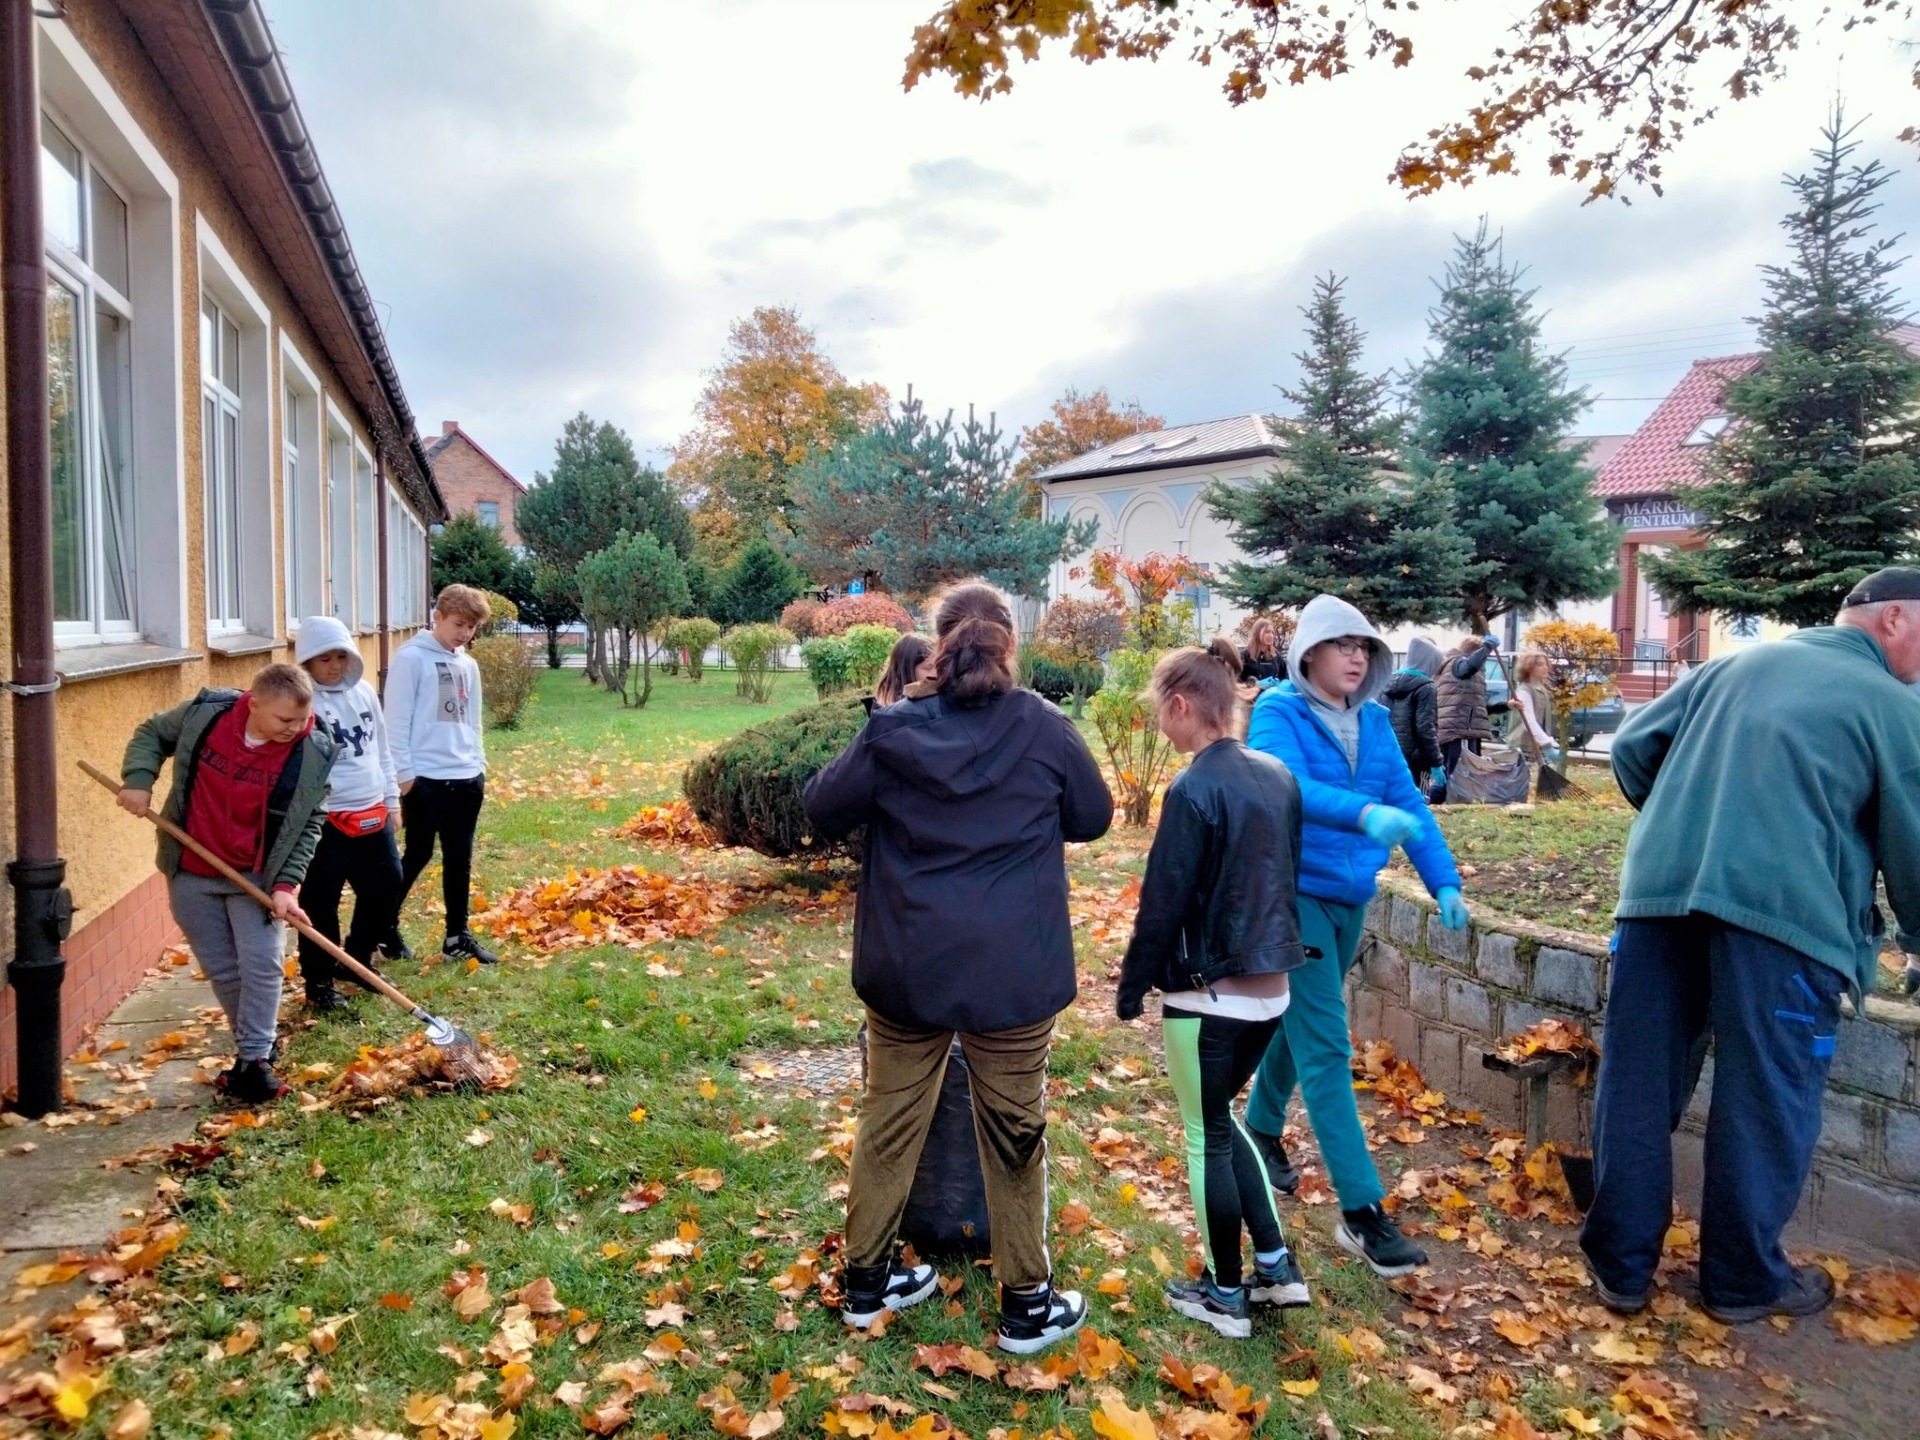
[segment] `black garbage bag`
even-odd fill
[[[961,1043],[956,1037],[950,1049],[946,1071],[926,1142],[923,1147],[900,1228],[900,1238],[910,1243],[921,1256],[982,1256],[990,1251],[990,1236],[983,1177],[974,1130],[969,1069]],[[864,1026],[859,1035],[864,1081],[867,1038]]]
[[[1525,803],[1529,800],[1532,776],[1527,758],[1516,751],[1503,751],[1483,756],[1463,749],[1447,780],[1447,801],[1451,804],[1487,803],[1500,805]]]

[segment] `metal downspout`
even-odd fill
[[[378,690],[383,701],[390,659],[390,633],[389,588],[390,560],[388,517],[389,499],[383,447],[376,451],[377,516],[378,636]]]
[[[67,964],[60,950],[71,923],[71,897],[63,887],[65,862],[58,854],[55,667],[53,637],[53,519],[47,364],[47,283],[43,256],[37,39],[33,0],[0,1],[0,193],[4,193],[4,216],[0,218],[0,267],[4,272],[6,463],[11,626],[10,679],[0,683],[12,694],[15,857],[6,868],[14,899],[14,945],[6,981],[15,988],[19,1110],[31,1118],[59,1109],[62,1102],[61,992]]]

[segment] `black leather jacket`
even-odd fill
[[[1304,963],[1295,904],[1303,818],[1298,786],[1282,763],[1228,738],[1201,751],[1169,788],[1148,860],[1134,932],[1123,963],[1116,1004],[1120,1019],[1137,1017],[1149,988],[1170,992],[1200,988],[1224,977],[1285,972]]]

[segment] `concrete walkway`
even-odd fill
[[[211,1078],[230,1063],[229,1036],[209,986],[188,966],[164,965],[151,973],[101,1026],[91,1053],[99,1058],[68,1063],[66,1110],[32,1123],[9,1112],[0,1142],[0,1293],[13,1292],[7,1318],[69,1309],[87,1287],[83,1278],[63,1285],[21,1290],[13,1282],[28,1267],[57,1260],[63,1252],[98,1254],[114,1235],[144,1213],[154,1193],[156,1162],[113,1166],[137,1152],[195,1140],[197,1126],[212,1104]]]

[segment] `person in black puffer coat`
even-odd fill
[[[803,803],[819,835],[834,839],[864,825],[867,838],[854,925],[852,984],[867,1011],[868,1073],[852,1160],[845,1239],[842,1320],[858,1329],[934,1294],[939,1279],[932,1266],[897,1259],[893,1248],[956,1033],[968,1062],[1001,1309],[999,1348],[1029,1354],[1072,1334],[1086,1320],[1087,1304],[1076,1292],[1052,1287],[1047,1239],[1046,1088],[1054,1020],[1077,991],[1064,842],[1098,839],[1111,825],[1114,803],[1101,771],[1072,722],[1050,703],[1016,685],[1014,624],[1005,596],[983,581],[951,587],[935,604],[935,678],[907,686],[902,701],[873,710],[860,736],[806,785]]]
[[[1391,713],[1394,732],[1416,783],[1424,785],[1429,773],[1441,764],[1442,754],[1438,737],[1436,688],[1433,680],[1444,658],[1436,645],[1425,636],[1416,636],[1409,642],[1405,665],[1394,673],[1382,696]]]

